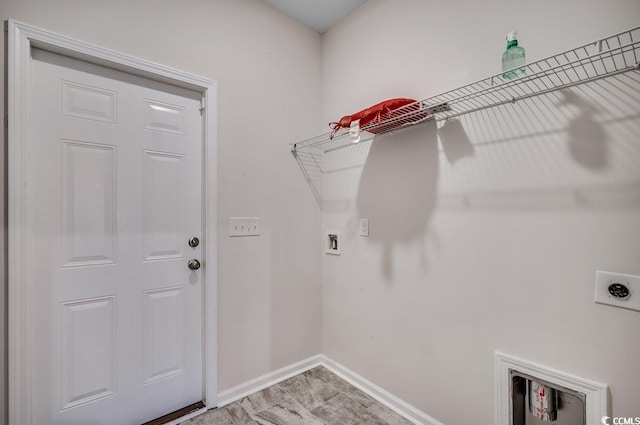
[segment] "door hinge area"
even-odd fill
[[[200,111],[202,111],[206,109],[206,99],[207,98],[203,97],[201,99]]]

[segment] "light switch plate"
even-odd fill
[[[639,311],[640,311],[640,276],[601,271],[596,271],[596,285],[594,301],[597,303]]]
[[[229,222],[229,237],[255,236],[260,236],[260,217],[230,217]]]
[[[369,235],[369,222],[368,218],[360,218],[360,222],[359,231],[360,236],[368,237]]]

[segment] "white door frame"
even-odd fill
[[[32,243],[31,226],[32,215],[29,207],[30,187],[28,179],[30,168],[31,145],[30,132],[31,127],[30,114],[32,98],[30,87],[31,48],[36,47],[147,78],[202,92],[203,110],[203,228],[205,269],[203,323],[205,403],[210,408],[217,405],[217,242],[216,225],[217,221],[216,140],[216,104],[217,86],[215,81],[93,45],[9,19],[8,24],[8,269],[9,330],[9,424],[31,425],[34,381],[33,368],[34,352],[33,348],[32,299],[33,287],[30,277],[28,252]]]

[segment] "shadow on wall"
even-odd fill
[[[357,210],[359,216],[368,218],[373,229],[369,241],[382,247],[382,273],[388,281],[393,276],[393,248],[417,242],[426,269],[426,235],[436,237],[429,229],[429,223],[436,207],[440,210],[472,211],[476,210],[527,211],[608,208],[616,207],[637,208],[640,204],[637,134],[640,129],[640,76],[632,75],[609,79],[466,115],[446,122],[438,129],[436,123],[431,122],[376,137],[373,143],[367,142],[337,152],[327,161],[321,153],[309,163],[318,168],[317,179],[327,183],[329,199],[318,199],[324,212],[337,213]],[[438,137],[441,142],[444,162],[439,162]],[[460,160],[473,155],[473,160]]]
[[[557,188],[562,185],[573,186],[575,182],[565,179],[575,165],[598,175],[611,169],[615,149],[634,149],[637,130],[633,129],[640,109],[640,81],[622,76],[602,82],[594,82],[578,89],[569,89],[480,111],[447,121],[436,131],[449,167],[440,166],[440,180],[447,188],[440,196],[445,195],[449,200],[446,205],[460,203],[455,198],[463,197],[462,204],[467,205],[474,197],[518,191],[524,196],[532,190]],[[305,178],[321,209],[325,212],[332,213],[352,210],[362,203],[357,200],[361,173],[366,168],[384,168],[382,156],[387,155],[389,159],[404,155],[388,144],[400,146],[409,143],[402,140],[423,134],[425,140],[434,139],[435,124],[431,122],[431,131],[422,125],[379,136],[344,149],[302,149],[294,155]],[[449,169],[462,158],[478,154],[474,166],[468,162],[453,174]],[[447,178],[442,178],[442,170],[456,179],[456,188],[451,188]],[[609,134],[623,123],[629,134]],[[510,167],[511,174],[507,176],[500,175]],[[414,159],[408,156],[403,160],[410,164]],[[366,176],[367,180],[375,181],[375,177]],[[369,181],[361,187],[367,190]],[[379,165],[365,165],[373,161]],[[373,199],[369,204],[381,202]]]
[[[363,168],[358,192],[357,203],[360,216],[367,217],[376,230],[371,235],[370,240],[383,245],[383,273],[386,278],[392,277],[392,251],[394,243],[424,242],[429,221],[436,205],[438,173],[438,156],[437,129],[435,121],[424,125],[412,127],[395,133],[378,136],[370,148],[366,163]],[[452,144],[452,156],[465,155],[462,148],[458,149]]]
[[[596,107],[591,103],[586,101],[570,90],[563,90],[559,93],[563,99],[558,105],[575,106],[578,110],[578,114],[569,122],[568,129],[568,137],[567,141],[570,154],[575,161],[586,168],[594,170],[600,170],[606,168],[608,164],[608,147],[606,143],[606,135],[601,125],[595,121],[594,115],[598,112]]]
[[[452,165],[459,160],[465,157],[474,155],[474,148],[469,139],[459,119],[451,119],[446,121],[444,125],[438,130],[438,135],[440,139],[443,150],[448,163]]]
[[[630,208],[637,209],[640,205],[640,170],[637,166],[640,155],[636,138],[640,130],[640,74],[631,73],[598,81],[466,115],[460,118],[472,140],[476,155],[473,161],[466,161],[454,170],[441,163],[439,183],[438,210],[474,211],[479,210],[525,211]],[[442,141],[445,149],[451,143]]]

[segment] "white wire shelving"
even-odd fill
[[[370,140],[377,135],[430,121],[439,121],[537,96],[570,87],[627,72],[640,70],[640,26],[517,68],[525,69],[525,74],[515,79],[507,79],[500,73],[446,92],[416,102],[397,109],[386,115],[379,121],[375,121],[363,126],[360,130],[360,141]],[[295,157],[299,151],[308,150],[325,153],[354,145],[348,129],[341,129],[331,138],[331,131],[312,138],[291,144],[291,150]]]

